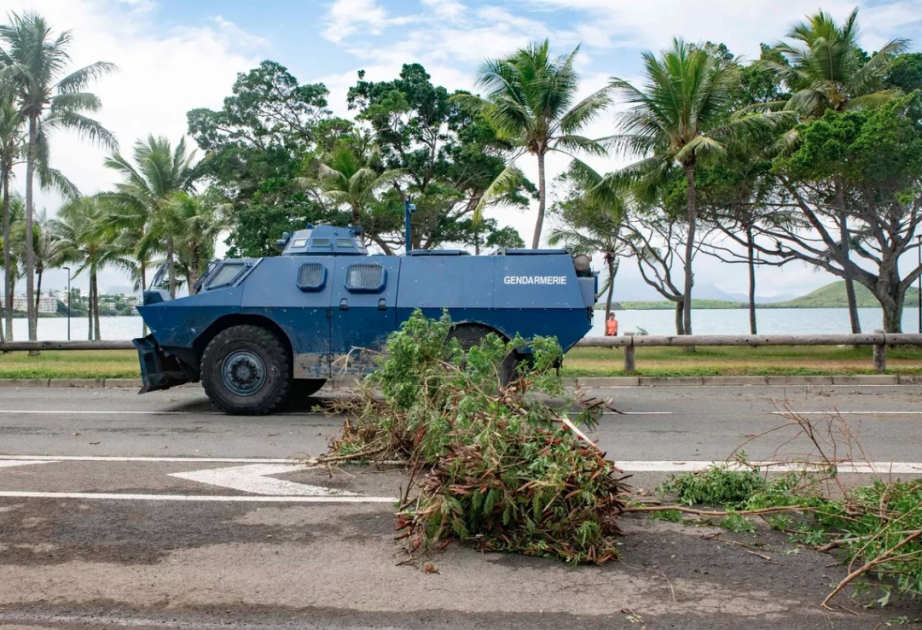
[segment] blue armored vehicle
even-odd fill
[[[572,257],[563,250],[510,250],[491,256],[472,256],[453,250],[411,251],[402,256],[369,255],[361,242],[359,229],[319,225],[284,236],[281,257],[213,261],[187,297],[171,300],[162,285],[162,271],[144,295],[144,304],[139,310],[152,334],[134,341],[140,357],[144,393],[200,380],[212,403],[228,413],[256,415],[272,412],[293,393],[307,396],[317,391],[328,378],[369,373],[375,368],[374,352],[382,350],[388,336],[417,309],[434,318],[447,309],[454,323],[453,334],[469,346],[491,332],[507,337],[556,336],[565,351],[588,332],[592,320],[596,279],[586,256]],[[527,357],[527,347],[502,366],[504,380],[511,378],[516,361]]]

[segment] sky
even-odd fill
[[[922,0],[826,0],[822,3],[796,0],[707,0],[695,3],[679,0],[513,0],[508,2],[475,0],[268,0],[0,0],[0,13],[35,11],[45,16],[56,30],[71,29],[74,39],[72,57],[75,67],[101,60],[115,63],[120,71],[100,80],[91,88],[104,102],[96,117],[114,133],[126,153],[137,139],[153,134],[177,141],[186,131],[186,111],[199,107],[219,108],[239,72],[247,71],[266,58],[285,65],[302,83],[323,82],[330,90],[330,106],[338,115],[349,116],[344,96],[362,68],[370,81],[394,79],[403,63],[422,62],[435,82],[453,89],[473,89],[476,69],[484,59],[503,55],[532,41],[548,38],[560,55],[580,46],[577,62],[584,94],[599,88],[612,76],[637,80],[642,51],[666,48],[676,35],[688,41],[720,41],[735,54],[751,59],[758,56],[759,44],[780,41],[793,24],[821,7],[841,21],[858,5],[863,47],[871,51],[895,37],[910,38],[913,51],[922,47]],[[86,195],[108,189],[118,178],[102,165],[106,151],[64,133],[52,139],[52,160]],[[802,294],[836,279],[805,266],[793,263],[783,269],[759,270],[760,295]],[[711,285],[730,293],[746,293],[745,268],[700,256],[696,261],[696,286]],[[504,209],[491,213],[500,223],[514,226],[530,242],[535,212]],[[630,293],[620,299],[641,298],[635,263],[624,261],[615,290]],[[129,283],[113,269],[100,274],[101,289],[125,287]],[[595,122],[587,135],[608,136],[615,127],[614,113]],[[42,193],[37,204],[52,216],[61,202],[55,195]],[[47,288],[63,288],[67,273],[55,270],[45,275]],[[610,158],[593,163],[598,169],[613,170],[625,162]],[[555,157],[548,164],[552,176],[566,168],[566,159]],[[536,170],[526,155],[519,165],[533,177]],[[85,288],[88,279],[78,276],[74,284]],[[22,188],[21,173],[14,185]]]

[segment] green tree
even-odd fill
[[[686,197],[685,220],[687,226],[684,261],[685,266],[683,327],[686,334],[692,334],[691,305],[694,280],[692,264],[696,241],[698,206],[695,172],[701,154],[725,152],[725,142],[750,127],[751,123],[763,117],[756,115],[729,121],[729,109],[732,103],[739,99],[741,75],[738,65],[722,63],[706,48],[691,46],[676,38],[671,49],[664,50],[658,58],[651,51],[643,54],[646,83],[642,90],[621,79],[615,78],[611,82],[631,107],[618,114],[622,133],[611,138],[618,149],[629,154],[648,157],[628,169],[637,173],[664,173],[677,164],[684,172]]]
[[[176,234],[172,229],[172,203],[176,193],[189,191],[192,187],[194,151],[189,151],[183,138],[173,147],[167,138],[150,136],[146,140],[136,142],[133,153],[134,164],[118,152],[106,160],[105,165],[124,176],[124,181],[116,185],[114,192],[105,195],[108,201],[118,209],[117,219],[120,225],[137,237],[135,254],[144,285],[145,267],[153,251],[165,251],[168,270],[170,297],[176,296],[175,248]]]
[[[100,99],[86,90],[92,80],[115,70],[115,66],[106,62],[98,62],[72,72],[65,74],[70,58],[68,50],[72,42],[71,34],[66,30],[53,39],[50,27],[42,17],[34,13],[18,14],[10,13],[11,25],[0,25],[0,64],[3,82],[10,86],[19,112],[27,120],[28,130],[26,149],[26,203],[25,232],[26,252],[25,259],[30,340],[36,340],[37,312],[34,307],[34,273],[35,265],[33,245],[34,202],[33,189],[37,164],[48,164],[48,135],[58,129],[70,129],[89,139],[98,141],[107,146],[115,146],[114,137],[99,123],[84,113],[99,110]]]
[[[5,301],[3,308],[5,315],[5,335],[8,340],[13,340],[12,317],[13,294],[15,286],[15,271],[11,254],[12,241],[11,236],[12,217],[11,212],[11,195],[10,182],[14,168],[20,160],[24,143],[24,120],[13,101],[12,94],[8,92],[2,92],[0,99],[0,188],[2,188],[3,254],[4,280],[2,293]]]
[[[48,229],[61,246],[61,261],[74,263],[76,267],[74,276],[86,271],[89,275],[88,322],[88,340],[101,340],[97,274],[103,267],[112,266],[130,272],[133,264],[129,253],[122,248],[116,236],[117,224],[114,208],[110,206],[104,197],[80,197],[61,208],[56,219],[49,221]]]
[[[238,74],[230,94],[218,110],[200,108],[189,111],[187,115],[189,133],[203,152],[203,159],[195,166],[195,179],[203,178],[231,204],[228,214],[228,254],[236,256],[265,256],[279,254],[274,244],[282,232],[302,229],[306,223],[331,222],[343,219],[336,210],[328,210],[313,187],[303,187],[305,163],[313,159],[320,145],[351,129],[351,122],[333,118],[327,108],[328,91],[323,84],[302,84],[281,65],[272,61],[265,61],[251,71]]]
[[[587,125],[601,114],[610,104],[610,88],[606,87],[576,102],[580,79],[573,65],[579,48],[562,57],[551,56],[549,40],[516,51],[507,58],[486,61],[479,70],[477,83],[486,93],[484,98],[468,95],[456,96],[460,102],[485,116],[500,138],[537,157],[538,171],[538,214],[531,247],[539,248],[546,209],[546,194],[545,163],[547,154],[552,151],[567,153],[582,151],[598,155],[606,153],[604,147],[598,142],[580,135]],[[521,180],[521,172],[514,166],[514,158],[482,198],[481,204],[496,193],[507,190],[511,182]]]
[[[803,217],[802,224],[761,226],[759,230],[766,239],[760,250],[773,256],[803,260],[842,278],[850,277],[868,288],[882,305],[884,331],[900,333],[903,306],[907,290],[922,273],[922,267],[901,268],[900,259],[920,246],[913,238],[922,225],[922,126],[922,97],[917,93],[909,97],[893,100],[875,109],[854,109],[842,112],[828,110],[823,117],[800,125],[801,144],[791,155],[776,158],[773,167],[784,187],[785,202]],[[830,195],[823,183],[838,178],[848,192],[844,207],[856,237],[851,246],[857,262],[841,246],[837,223],[829,221],[825,209],[830,203]]]
[[[197,195],[184,192],[175,193],[168,210],[172,229],[177,236],[176,245],[177,262],[180,272],[191,294],[206,265],[214,256],[217,237],[225,225],[222,207],[214,194]]]
[[[474,245],[503,241],[494,222],[471,221],[478,206],[501,204],[516,207],[527,207],[526,193],[532,185],[523,181],[488,199],[484,195],[506,166],[506,158],[513,152],[513,145],[501,139],[483,115],[461,107],[456,98],[470,96],[457,91],[453,96],[446,87],[434,85],[424,67],[418,64],[406,64],[394,80],[374,82],[365,80],[363,72],[359,71],[359,79],[348,95],[349,106],[357,111],[357,121],[370,125],[372,152],[366,142],[355,142],[351,136],[343,136],[332,145],[338,147],[345,143],[350,150],[362,149],[368,157],[368,166],[381,175],[389,170],[402,172],[397,188],[382,191],[375,203],[370,203],[365,232],[387,252],[403,245],[408,249],[429,249],[447,242]],[[412,244],[404,243],[404,201],[409,197],[418,208],[412,217]]]
[[[792,92],[784,104],[784,109],[798,113],[805,120],[821,118],[827,110],[842,111],[855,108],[876,107],[901,94],[899,90],[887,85],[887,73],[894,58],[906,49],[907,41],[900,39],[889,41],[874,55],[868,56],[858,45],[859,30],[857,20],[858,10],[854,9],[843,25],[838,24],[828,13],[820,11],[810,17],[808,21],[795,24],[787,35],[791,41],[777,44],[774,50],[781,57],[762,61]],[[841,178],[834,177],[832,181],[834,200],[834,215],[838,223],[839,235],[837,247],[846,258],[849,254],[853,237],[850,231],[845,203],[847,194]],[[845,277],[852,333],[861,333],[854,287],[854,277]],[[795,128],[788,137],[788,142],[793,145],[799,140]]]

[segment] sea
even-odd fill
[[[847,310],[840,308],[816,308],[812,309],[768,309],[757,311],[759,334],[845,334],[851,332]],[[698,334],[749,334],[748,309],[701,309],[693,311],[693,333]],[[669,335],[675,333],[675,315],[673,310],[631,310],[616,312],[620,332],[647,333],[651,335]],[[129,340],[142,335],[142,319],[138,316],[125,317],[102,317],[100,321],[101,335],[104,340]],[[67,318],[41,318],[38,325],[38,340],[68,340]],[[868,332],[882,328],[881,310],[873,308],[861,308],[859,314],[863,331]],[[903,316],[903,331],[908,333],[919,332],[919,316],[917,308],[905,308]],[[87,323],[85,318],[72,318],[70,324],[70,339],[84,341],[87,337]],[[604,332],[604,311],[596,311],[589,336],[602,336]],[[19,340],[27,339],[27,322],[23,317],[14,320],[14,339]]]

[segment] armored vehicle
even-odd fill
[[[472,256],[457,250],[411,251],[402,256],[370,255],[362,244],[359,229],[318,225],[296,232],[279,242],[283,255],[272,258],[214,260],[187,296],[171,300],[163,287],[163,268],[145,294],[140,312],[152,334],[133,341],[139,352],[144,393],[200,380],[212,403],[228,413],[257,415],[272,412],[294,392],[305,397],[317,391],[329,378],[369,373],[388,336],[418,308],[429,317],[439,317],[446,308],[454,322],[453,335],[468,346],[493,331],[508,340],[515,336],[555,336],[567,350],[590,330],[597,279],[586,256],[572,257],[563,250],[507,250],[496,255]],[[516,361],[527,358],[529,349],[524,347],[502,365],[502,379],[511,378]]]

